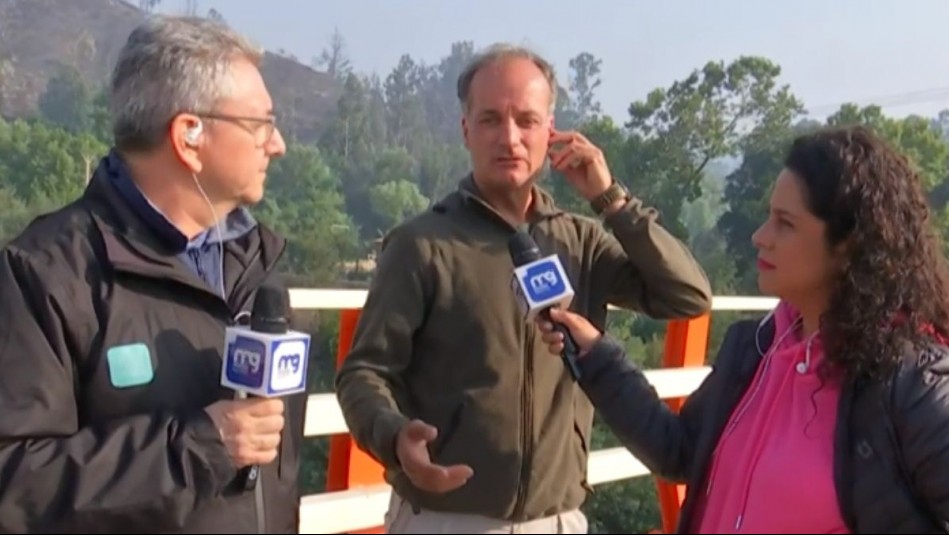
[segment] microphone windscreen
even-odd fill
[[[538,245],[528,233],[523,231],[517,231],[509,240],[508,246],[511,257],[516,267],[524,265],[542,258],[541,252]]]
[[[281,288],[269,285],[264,285],[258,289],[253,305],[251,316],[251,328],[255,331],[271,333],[282,333],[287,331],[288,327],[289,303],[287,294]]]

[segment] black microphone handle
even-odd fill
[[[551,322],[555,331],[562,334],[564,347],[561,353],[561,358],[565,366],[570,373],[574,381],[578,381],[581,376],[578,361],[580,351],[576,342],[568,329],[562,324],[551,319],[549,309],[545,309],[542,313],[543,318]]]
[[[259,477],[259,466],[255,464],[250,466],[244,467],[239,473],[244,480],[244,486],[245,490],[253,490],[257,484]],[[249,397],[257,397],[255,396],[249,396],[246,392],[238,391],[237,394],[237,399],[246,399]]]

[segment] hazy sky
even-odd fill
[[[572,0],[198,0],[201,13],[216,7],[230,24],[271,50],[283,49],[307,63],[324,48],[335,26],[344,34],[352,63],[359,72],[377,71],[384,78],[404,53],[431,64],[448,54],[452,41],[471,40],[479,48],[500,40],[530,45],[556,63],[562,83],[566,84],[567,60],[584,50],[602,59],[603,83],[597,93],[605,111],[621,122],[626,120],[628,104],[657,86],[665,87],[712,59],[728,61],[742,55],[764,55],[782,66],[782,78],[816,116],[831,113],[844,101],[887,103],[887,113],[902,116],[912,112],[930,115],[949,107],[949,0],[712,0],[698,1]],[[186,0],[164,0],[163,12],[181,10]]]

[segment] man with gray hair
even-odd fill
[[[80,199],[35,220],[0,252],[0,470],[0,532],[294,533],[298,531],[298,473],[305,395],[279,399],[238,399],[220,383],[225,328],[246,317],[259,287],[276,284],[287,295],[276,269],[286,241],[254,220],[244,206],[261,201],[268,163],[287,148],[274,122],[271,98],[258,69],[263,54],[238,34],[209,20],[155,16],[133,30],[120,54],[110,83],[115,146],[101,161]]]
[[[507,244],[517,230],[526,229],[545,255],[557,253],[576,292],[570,308],[604,329],[608,303],[664,319],[694,317],[711,309],[711,290],[704,272],[684,246],[658,223],[656,211],[646,207],[611,175],[602,152],[580,133],[557,131],[553,121],[557,84],[551,64],[520,46],[497,45],[478,55],[458,79],[462,131],[473,169],[456,190],[427,211],[393,229],[386,237],[351,351],[337,375],[337,395],[355,441],[383,464],[394,491],[386,519],[388,533],[586,533],[588,524],[581,510],[588,488],[586,473],[594,408],[564,366],[550,357],[536,326],[525,322],[510,285],[513,262]],[[598,220],[563,211],[537,183],[546,164],[560,172],[612,232],[606,231]]]

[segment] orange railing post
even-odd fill
[[[688,320],[676,320],[668,322],[663,359],[663,368],[675,367],[680,368],[685,367],[704,366],[706,357],[708,343],[711,314],[707,313],[701,316]],[[663,533],[671,533],[675,531],[686,486],[667,482],[657,478],[657,493],[660,504]],[[665,400],[674,411],[679,410],[686,398],[675,398]]]
[[[365,485],[374,485],[384,483],[384,473],[381,465],[357,446],[350,433],[331,435],[327,474],[327,491],[338,491]],[[337,354],[337,367],[343,362],[350,350],[355,330],[361,313],[359,309],[341,310]],[[350,533],[384,533],[383,526],[352,532]]]

